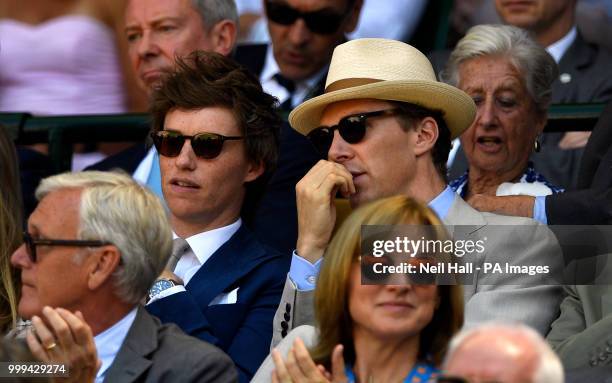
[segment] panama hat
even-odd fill
[[[349,41],[336,47],[333,54],[328,73],[324,94],[306,101],[295,108],[289,115],[290,126],[301,134],[306,135],[319,126],[322,113],[329,104],[339,101],[357,99],[376,99],[412,103],[428,109],[441,111],[453,138],[457,137],[471,125],[475,117],[476,109],[474,102],[466,93],[450,85],[437,81],[431,63],[419,50],[405,43],[393,40],[372,38]]]

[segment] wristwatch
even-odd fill
[[[161,279],[156,280],[149,290],[148,297],[149,302],[153,297],[154,297],[163,291],[180,284],[175,281],[171,279],[163,278]]]

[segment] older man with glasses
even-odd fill
[[[171,247],[171,229],[162,204],[155,196],[126,175],[100,172],[63,173],[43,180],[36,193],[40,203],[29,218],[23,245],[12,254],[11,263],[21,270],[21,295],[18,308],[20,316],[31,320],[36,333],[28,333],[28,344],[35,355],[46,362],[65,363],[77,360],[77,365],[69,366],[73,373],[90,371],[82,380],[71,377],[71,381],[120,382],[158,382],[162,379],[185,382],[234,382],[237,376],[229,358],[216,348],[184,333],[174,325],[163,325],[139,305],[149,288],[168,260]],[[100,361],[98,369],[95,360],[96,351]]]

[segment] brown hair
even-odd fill
[[[242,213],[247,218],[252,214],[251,210],[262,195],[267,181],[275,168],[278,154],[279,136],[281,120],[275,110],[276,98],[264,92],[257,78],[233,60],[214,52],[195,51],[186,57],[176,59],[176,69],[166,77],[161,86],[153,92],[150,108],[153,120],[152,128],[154,132],[164,129],[164,121],[167,113],[173,109],[197,110],[209,107],[226,107],[233,113],[238,125],[244,136],[247,158],[255,164],[263,164],[265,170],[262,176],[246,185],[246,194]]]
[[[411,128],[413,124],[420,121],[426,117],[431,117],[436,121],[438,128],[438,137],[431,152],[433,162],[439,174],[445,182],[447,179],[447,163],[452,143],[450,131],[443,117],[444,113],[438,110],[431,110],[415,104],[400,102],[391,102],[403,112],[397,115],[405,130]]]
[[[10,265],[10,258],[13,252],[21,243],[21,234],[23,217],[18,166],[16,151],[13,142],[8,136],[5,128],[0,125],[0,248],[0,277],[1,281],[0,292],[0,333],[4,333],[16,324],[18,287],[17,280],[17,270]]]
[[[441,221],[431,209],[409,197],[402,195],[378,200],[361,207],[352,213],[342,225],[327,249],[324,263],[318,280],[314,299],[315,315],[319,331],[319,343],[310,351],[315,362],[329,367],[333,349],[338,343],[344,346],[344,356],[348,363],[354,363],[355,353],[352,336],[352,322],[348,308],[348,289],[352,264],[360,253],[360,234],[362,225],[390,225],[407,224],[430,225],[433,239],[444,239],[448,237]],[[439,304],[430,323],[421,331],[418,357],[422,360],[428,360],[437,365],[441,363],[450,339],[461,328],[463,321],[463,295],[461,285],[438,285]]]

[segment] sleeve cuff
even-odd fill
[[[310,291],[315,289],[316,285],[316,281],[320,272],[323,259],[322,257],[313,264],[298,255],[296,251],[293,251],[289,273],[289,277],[296,286],[299,291]]]
[[[156,301],[166,297],[177,293],[183,292],[187,291],[183,285],[176,285],[174,286],[162,291],[158,294],[151,298],[147,303],[147,305],[148,305]]]
[[[546,196],[539,196],[535,198],[535,200],[533,210],[533,218],[538,221],[546,225],[547,225],[547,219],[545,206],[545,202]]]

